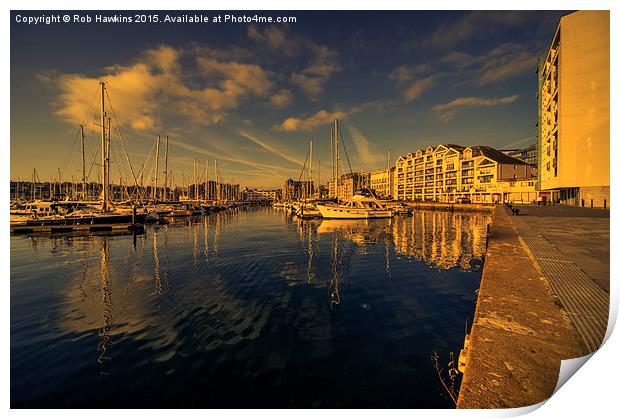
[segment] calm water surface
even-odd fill
[[[453,407],[438,380],[430,358],[435,349],[444,363],[462,347],[466,320],[473,317],[488,215],[421,212],[411,217],[365,221],[297,221],[274,209],[234,209],[223,213],[148,228],[143,236],[11,236],[11,407],[419,407]]]

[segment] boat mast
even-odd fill
[[[312,140],[310,140],[309,165],[309,185],[308,183],[309,194],[312,198],[313,195],[313,191],[312,176]]]
[[[338,201],[339,195],[339,165],[340,161],[339,146],[339,134],[338,121],[336,118],[334,121],[334,140],[335,160],[336,158],[335,167],[335,174],[336,198]]]
[[[206,202],[209,198],[207,194],[207,188],[209,185],[209,160],[207,160],[207,161],[205,164],[205,200]]]
[[[85,157],[85,143],[84,128],[83,124],[80,124],[81,137],[81,141],[82,163],[82,195],[83,195],[82,199],[87,200],[86,181]]]
[[[317,163],[317,178],[318,192],[317,196],[319,199],[321,198],[320,193],[320,160],[318,160]]]
[[[100,81],[101,91],[101,141],[102,163],[102,180],[102,211],[108,211],[108,189],[107,166],[107,158],[106,135],[106,125],[105,102],[105,83]]]
[[[156,204],[158,196],[157,194],[158,180],[158,173],[159,153],[160,135],[158,135],[157,138],[156,146],[155,167],[154,188],[154,203]]]
[[[216,199],[218,202],[219,204],[220,197],[220,193],[218,180],[217,161],[215,158],[215,164],[214,170],[215,168],[215,177],[216,195]]]
[[[166,136],[165,149],[165,156],[164,177],[164,200],[168,201],[168,191],[167,187],[168,181],[168,148],[169,138],[170,137]]]
[[[195,157],[194,159],[194,171],[193,173],[194,191],[193,198],[195,202],[197,199],[197,162]]]

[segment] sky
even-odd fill
[[[286,178],[299,178],[312,139],[314,179],[326,183],[330,173],[330,130],[333,119],[339,118],[343,140],[353,171],[386,168],[389,148],[393,165],[398,156],[443,143],[511,148],[524,147],[536,141],[536,59],[546,51],[560,16],[567,13],[558,11],[442,12],[415,11],[401,12],[304,12],[298,11],[260,12],[264,16],[295,16],[295,23],[82,23],[30,25],[18,22],[16,16],[40,16],[43,12],[11,12],[11,179],[30,179],[34,167],[42,181],[60,174],[63,180],[82,178],[79,124],[85,124],[87,172],[96,181],[99,133],[97,95],[99,81],[105,81],[113,112],[112,159],[112,182],[132,176],[119,139],[121,135],[135,175],[141,173],[146,181],[154,177],[154,146],[157,135],[169,137],[169,172],[177,185],[192,177],[195,158],[203,180],[206,162],[213,180],[215,159],[222,179],[250,187],[280,187]],[[66,13],[96,16],[132,15],[136,13],[89,12]],[[164,11],[153,14],[177,16],[196,13]],[[212,11],[197,13],[211,18],[223,13]]]

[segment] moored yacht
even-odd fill
[[[359,219],[382,218],[390,218],[394,216],[393,211],[375,197],[369,189],[364,189],[355,193],[351,198],[340,203],[329,203],[315,204],[324,219]]]

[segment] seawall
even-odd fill
[[[480,211],[493,212],[495,205],[493,204],[471,203],[466,204],[438,202],[418,202],[414,201],[405,203],[414,210],[430,210],[453,211],[480,212]]]
[[[526,406],[538,403],[550,397],[557,383],[561,360],[583,355],[585,351],[571,324],[567,314],[534,259],[528,251],[504,205],[497,205],[493,210],[493,219],[489,233],[487,250],[473,324],[460,359],[464,373],[457,403],[457,408],[509,408]]]

